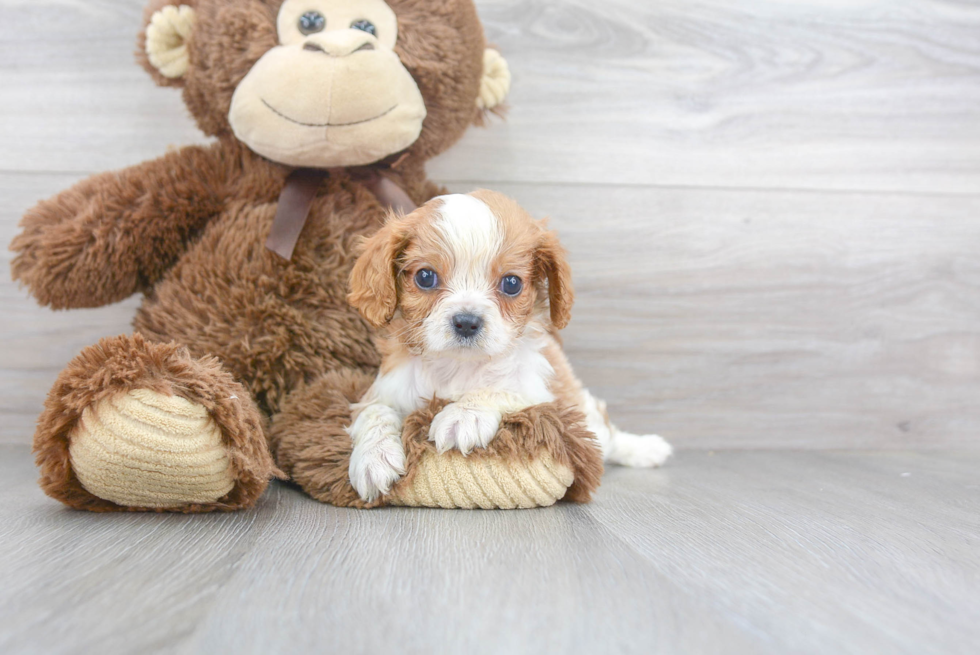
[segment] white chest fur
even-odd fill
[[[521,338],[510,352],[491,358],[458,358],[443,356],[435,358],[413,357],[403,365],[379,376],[365,401],[385,403],[403,416],[419,408],[434,397],[455,401],[467,394],[486,391],[506,392],[522,398],[528,406],[555,400],[549,386],[555,371],[542,352],[551,338],[545,334]]]

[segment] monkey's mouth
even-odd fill
[[[392,112],[398,107],[397,103],[385,111],[373,117],[356,121],[344,123],[311,123],[299,121],[289,117],[278,110],[262,98],[262,103],[271,111],[285,120],[301,126],[321,128],[326,127],[337,127],[352,126],[370,122],[381,118]]]

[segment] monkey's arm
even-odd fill
[[[229,164],[220,144],[208,147],[191,146],[124,170],[96,175],[33,207],[21,220],[21,231],[9,248],[17,254],[12,263],[12,276],[29,288],[40,303],[56,308],[96,307],[121,300],[152,285],[170,268],[196,233],[223,208]]]

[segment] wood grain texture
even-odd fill
[[[432,164],[432,176],[459,191],[487,185],[514,195],[537,215],[552,215],[572,256],[580,298],[567,337],[569,352],[582,377],[610,402],[615,419],[631,431],[657,431],[685,447],[980,447],[980,310],[978,306],[980,222],[980,9],[973,3],[933,0],[910,1],[694,2],[483,0],[478,3],[490,38],[508,55],[515,77],[509,120],[468,134],[463,143]],[[0,25],[0,239],[8,243],[24,210],[91,172],[117,168],[162,154],[169,145],[202,141],[173,89],[157,89],[131,59],[143,0],[43,0],[10,4]],[[28,443],[44,395],[61,367],[80,349],[103,336],[127,332],[137,298],[104,309],[55,313],[39,308],[9,280],[9,253],[3,252],[0,321],[0,443]]]
[[[980,188],[980,11],[977,3],[921,0],[761,0],[733,3],[722,0],[614,0],[598,3],[588,0],[493,0],[479,3],[490,37],[510,59],[514,73],[513,110],[502,130],[472,131],[448,159],[433,166],[433,174],[444,179],[660,185],[976,193]]]
[[[948,0],[826,0],[727,2],[720,0],[606,0],[481,0],[478,4],[490,38],[508,56],[515,77],[508,121],[489,130],[474,130],[447,156],[432,166],[437,180],[490,182],[591,182],[696,186],[810,188],[975,193],[980,187],[980,5]],[[143,0],[39,0],[16,3],[0,26],[0,87],[5,95],[0,112],[0,170],[95,172],[158,156],[167,145],[201,140],[174,90],[156,89],[131,59]]]
[[[0,627],[0,651],[7,653],[155,652],[652,653],[971,653],[980,635],[975,619],[980,609],[980,493],[975,472],[980,460],[977,454],[731,452],[685,452],[660,471],[610,470],[593,504],[525,511],[345,510],[319,504],[286,485],[276,484],[254,511],[210,516],[96,515],[66,510],[36,489],[26,447],[0,446]]]
[[[579,297],[565,340],[574,365],[625,429],[662,432],[683,450],[659,471],[610,470],[593,504],[522,512],[354,511],[319,505],[288,485],[275,484],[252,512],[211,516],[97,515],[68,511],[41,494],[27,446],[45,393],[66,361],[100,337],[128,331],[137,298],[104,309],[54,313],[39,307],[9,280],[9,252],[0,255],[0,644],[1,653],[395,652],[416,653],[974,653],[980,640],[980,452],[980,5],[958,0],[828,0],[725,2],[718,0],[478,0],[490,39],[505,52],[515,76],[509,120],[471,133],[431,166],[432,176],[459,191],[487,185],[513,195],[538,216],[551,215],[571,253]],[[0,34],[0,241],[9,242],[25,209],[90,173],[123,167],[162,154],[169,145],[203,142],[174,90],[156,89],[131,58],[144,0],[38,0],[5,3]],[[778,451],[689,449],[779,447]]]
[[[538,216],[549,216],[571,254],[577,297],[570,325],[563,333],[571,361],[586,384],[609,401],[611,416],[625,429],[642,433],[654,431],[685,447],[980,447],[980,259],[980,197],[922,197],[917,195],[673,189],[550,185],[496,185]]]
[[[566,349],[579,374],[598,396],[608,399],[613,417],[625,430],[660,433],[684,447],[980,447],[980,259],[980,197],[680,189],[539,185],[496,185],[538,216],[549,216],[570,251],[578,296],[571,324],[565,331]],[[0,324],[6,331],[0,385],[5,424],[0,425],[0,442],[27,443],[45,394],[61,368],[79,350],[102,336],[127,332],[136,299],[105,309],[53,313],[41,308],[9,282],[0,288],[6,310]],[[35,196],[54,192],[73,179],[64,175],[0,176],[0,202],[27,206]],[[0,239],[12,236],[11,223],[0,225]]]

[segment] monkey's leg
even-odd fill
[[[273,417],[269,443],[279,466],[313,498],[333,505],[364,508],[393,504],[451,507],[525,507],[550,504],[560,497],[572,502],[588,502],[602,475],[602,455],[580,412],[551,403],[529,408],[504,417],[500,430],[487,449],[478,449],[466,457],[455,450],[440,456],[428,438],[430,421],[447,403],[438,400],[407,417],[402,437],[406,456],[406,473],[389,494],[369,503],[361,499],[351,484],[348,475],[353,442],[345,429],[351,424],[351,403],[358,402],[373,380],[373,375],[352,369],[333,371],[287,395],[281,412]],[[541,486],[556,467],[573,478],[557,490]]]
[[[74,508],[95,511],[168,511],[187,512],[228,511],[252,506],[262,494],[275,471],[263,432],[263,418],[246,390],[213,358],[194,359],[179,345],[151,343],[138,334],[104,339],[82,351],[60,375],[47,398],[34,439],[34,453],[41,472],[40,485],[48,495]]]
[[[348,474],[352,447],[351,436],[345,431],[351,422],[351,404],[358,402],[374,379],[374,374],[354,369],[343,369],[330,372],[311,383],[290,392],[283,403],[281,412],[273,417],[270,433],[270,446],[278,466],[309,495],[318,500],[338,506],[372,507],[383,503],[381,499],[368,503],[361,499],[350,483]]]

